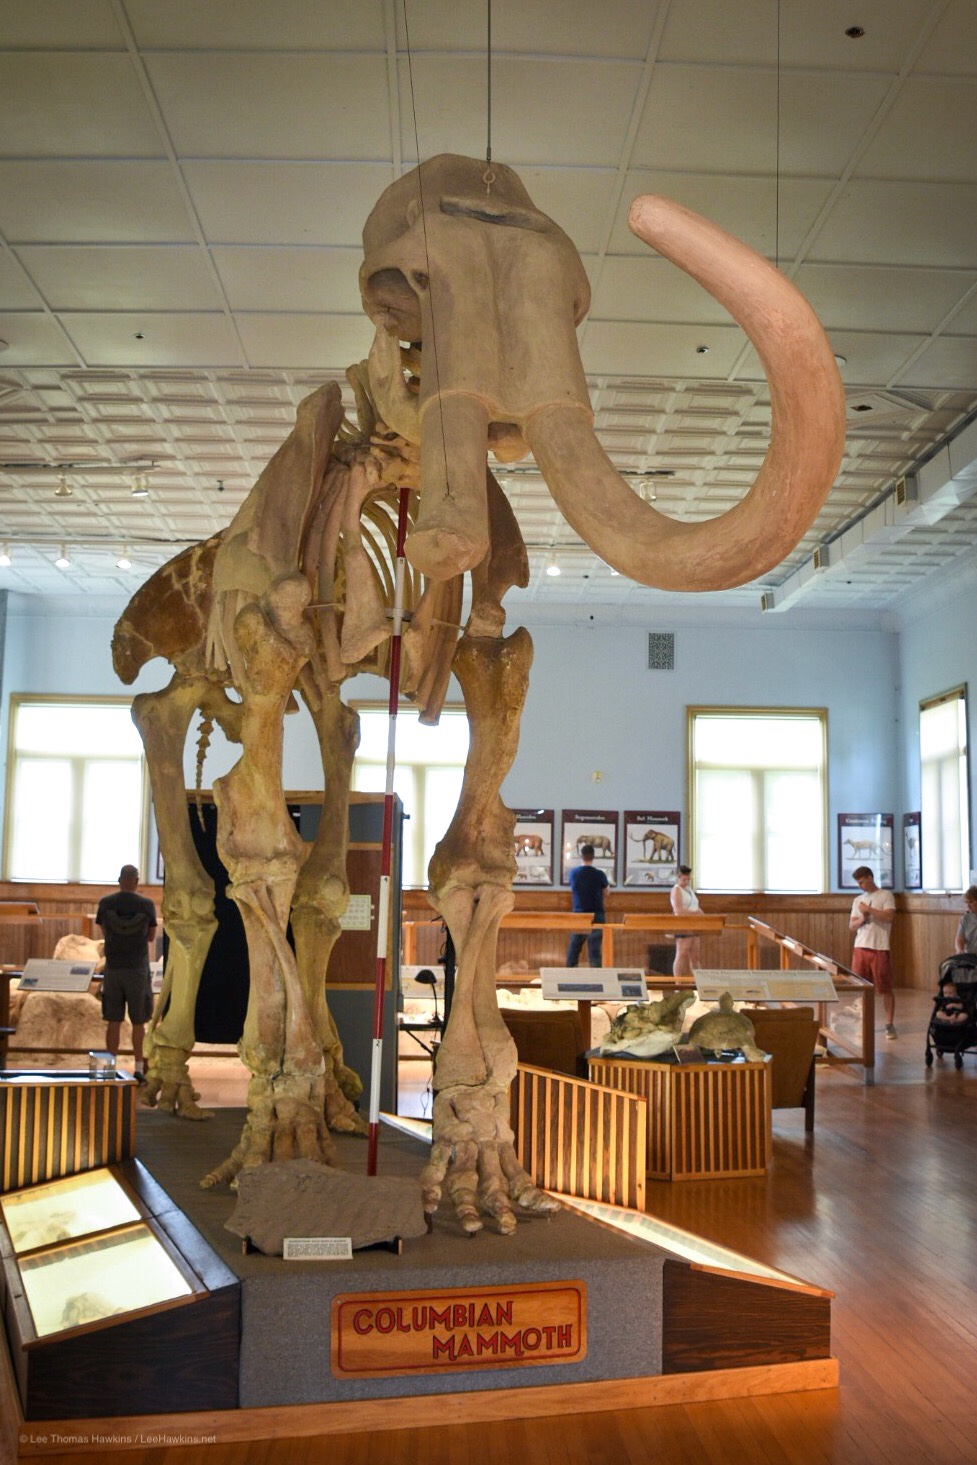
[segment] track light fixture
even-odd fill
[[[58,485],[54,492],[54,496],[60,499],[71,497],[73,493],[73,489],[69,483],[65,473],[60,473],[58,479]]]
[[[67,552],[66,546],[63,542],[60,547],[60,552],[58,557],[55,561],[55,565],[60,569],[65,569],[69,567],[71,562]]]
[[[148,496],[149,492],[147,479],[145,473],[139,472],[133,480],[131,490],[131,496],[134,498],[143,498]]]
[[[0,567],[8,567],[12,564],[9,543],[5,543],[0,546]]]
[[[132,562],[129,556],[128,545],[123,546],[122,552],[116,562],[116,567],[126,572],[132,568]]]

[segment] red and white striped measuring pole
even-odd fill
[[[393,838],[394,776],[396,761],[396,719],[398,710],[406,564],[404,550],[408,522],[409,488],[401,487],[399,497],[396,548],[395,584],[389,670],[388,733],[382,837],[381,869],[378,909],[374,1010],[369,1112],[367,1175],[376,1175],[377,1169],[384,997],[390,924]]]

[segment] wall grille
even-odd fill
[[[664,632],[649,632],[648,637],[648,669],[655,671],[675,671],[674,649],[675,638],[674,633]]]

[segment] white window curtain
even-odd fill
[[[427,867],[435,846],[445,832],[458,804],[469,743],[468,720],[462,709],[444,709],[437,727],[422,726],[415,711],[398,712],[394,790],[404,804],[403,881],[404,886],[426,886]],[[389,717],[386,708],[357,706],[360,719],[360,740],[353,771],[353,786],[357,791],[383,792],[385,784]]]
[[[721,890],[818,891],[825,889],[825,814],[826,712],[819,710],[689,709],[691,856],[696,888]]]
[[[11,698],[10,797],[6,819],[5,878],[30,880],[114,882],[123,863],[140,864],[144,858],[148,809],[146,773],[141,740],[131,718],[129,701],[31,698]]]
[[[969,795],[966,688],[961,687],[920,704],[919,721],[921,772],[921,834],[923,886],[928,889],[962,890],[969,884],[970,858]]]

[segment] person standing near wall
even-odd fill
[[[961,918],[955,940],[955,951],[959,954],[967,953],[977,955],[977,886],[971,886],[964,893],[964,900],[968,910]]]
[[[882,997],[885,1015],[885,1035],[890,1041],[898,1037],[894,1022],[894,998],[889,947],[895,912],[895,900],[892,891],[880,889],[875,883],[872,870],[865,865],[854,869],[853,877],[863,894],[854,898],[849,927],[855,934],[851,970],[860,977],[873,982],[876,991]]]
[[[567,967],[576,967],[585,938],[588,946],[588,959],[590,967],[600,967],[602,959],[602,933],[598,927],[605,922],[604,893],[609,883],[605,873],[593,864],[595,850],[592,844],[584,844],[580,851],[582,863],[571,870],[569,878],[573,912],[593,912],[593,927],[589,932],[572,933],[569,939],[566,961]]]
[[[696,893],[691,885],[691,867],[679,864],[676,882],[670,893],[670,902],[673,913],[678,916],[701,913],[701,909]],[[700,939],[697,934],[676,932],[676,947],[673,965],[673,976],[691,976],[700,962]]]
[[[139,883],[139,872],[134,865],[124,865],[120,871],[118,891],[102,898],[97,909],[96,921],[104,941],[105,963],[102,990],[102,1013],[106,1023],[106,1049],[118,1055],[121,1025],[127,1009],[131,1024],[135,1078],[144,1084],[143,1045],[145,1026],[152,1013],[153,1004],[148,947],[155,941],[157,926],[156,908],[152,901],[135,893]]]

